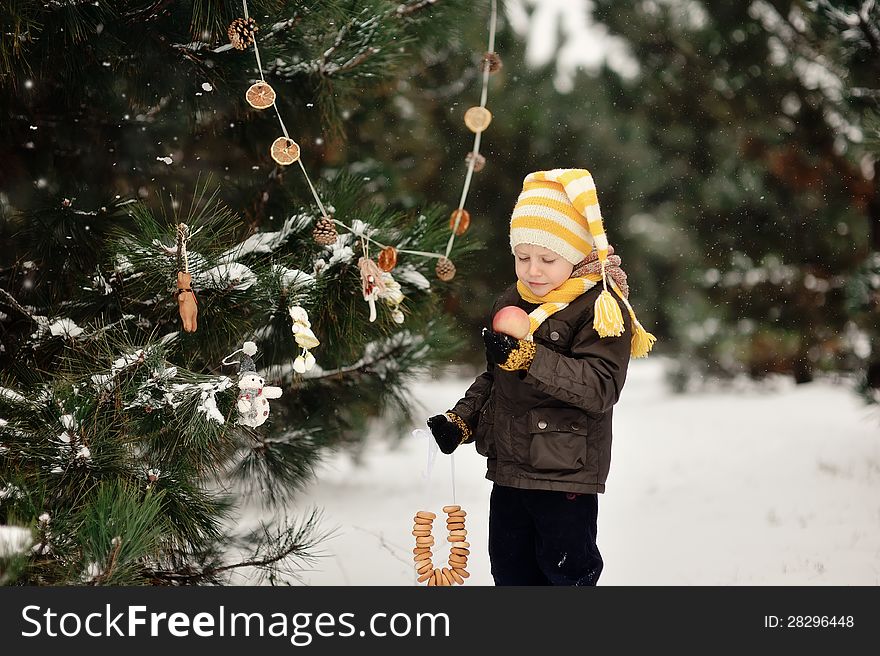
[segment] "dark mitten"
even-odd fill
[[[432,434],[440,449],[445,454],[451,454],[458,446],[470,437],[471,432],[464,421],[457,414],[449,412],[445,414],[433,416],[427,420],[427,424],[431,430]]]
[[[502,333],[494,332],[484,328],[482,334],[486,348],[487,361],[491,364],[496,364],[501,368],[509,371],[528,370],[534,358],[536,349],[534,342],[523,340],[518,340]]]

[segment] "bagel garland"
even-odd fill
[[[470,575],[466,568],[471,545],[466,540],[467,532],[465,525],[466,512],[458,505],[447,505],[441,509],[447,516],[447,540],[450,544],[450,553],[446,567],[437,568],[431,563],[432,549],[435,543],[432,533],[432,524],[437,514],[421,510],[415,514],[412,534],[415,538],[414,560],[418,583],[425,583],[429,586],[443,586],[462,585]]]

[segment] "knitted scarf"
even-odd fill
[[[629,291],[626,274],[621,267],[620,257],[614,254],[613,248],[609,246],[607,259],[604,266],[599,263],[597,251],[593,251],[583,260],[575,266],[570,278],[543,296],[537,296],[521,281],[516,282],[519,295],[527,302],[539,304],[537,308],[529,314],[530,324],[530,331],[527,339],[532,340],[534,332],[551,315],[565,308],[574,300],[594,287],[602,280],[605,289],[597,300],[594,309],[594,327],[600,337],[620,336],[625,329],[619,306],[608,291],[608,282],[610,278],[611,287],[627,308],[632,321],[633,335],[631,342],[631,356],[636,357],[646,357],[657,339],[645,330],[636,318],[634,311],[628,301]]]

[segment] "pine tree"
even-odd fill
[[[395,97],[387,92],[415,66],[413,53],[436,46],[469,8],[465,2],[287,2],[43,1],[19,0],[0,7],[0,112],[9,119],[0,123],[0,309],[2,379],[0,383],[0,579],[5,584],[196,584],[228,582],[231,572],[250,567],[273,583],[307,563],[324,536],[318,510],[297,519],[284,516],[283,507],[310,477],[323,452],[362,441],[372,418],[381,416],[399,431],[413,420],[406,386],[413,376],[447,363],[455,343],[448,319],[437,311],[450,284],[435,279],[435,257],[447,244],[449,208],[439,203],[407,208],[393,200],[394,166],[382,166],[378,180],[369,173],[384,154],[360,149],[348,141],[367,121],[382,120]],[[246,422],[239,406],[239,375],[250,371],[281,390],[264,424]],[[397,267],[380,274],[375,322],[364,293],[360,262],[376,259],[387,246],[397,247]],[[255,110],[245,99],[245,90],[261,79],[250,37],[258,42],[265,79],[276,92],[275,109]],[[276,165],[269,147],[280,135],[279,116],[301,149],[301,164]],[[274,519],[249,528],[242,514],[255,503],[275,512]],[[197,310],[194,326],[183,320],[178,305],[193,299],[179,272],[189,274]],[[460,272],[475,244],[462,239],[452,253]],[[257,27],[253,34],[244,21],[244,6]],[[32,537],[19,544],[22,529]]]
[[[875,258],[878,229],[878,199],[877,152],[877,9],[873,3],[854,2],[652,3],[629,7],[599,0],[596,15],[628,42],[641,69],[624,102],[641,118],[647,142],[657,153],[659,168],[650,167],[655,190],[644,199],[655,225],[672,238],[666,252],[685,257],[671,270],[662,305],[683,353],[682,366],[695,375],[698,362],[720,375],[744,372],[759,377],[773,372],[792,375],[799,383],[811,380],[815,371],[864,371],[869,362],[862,342],[877,338],[877,299],[856,314],[846,283]]]

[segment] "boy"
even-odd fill
[[[612,433],[612,409],[623,389],[630,357],[646,356],[655,339],[640,326],[627,300],[626,276],[606,240],[592,176],[585,169],[556,169],[528,174],[510,221],[510,242],[518,281],[496,301],[492,315],[506,305],[516,305],[530,314],[530,335],[522,340],[483,329],[488,365],[450,412],[429,418],[428,424],[441,450],[449,455],[459,444],[475,442],[478,453],[487,457],[487,478],[494,483],[490,498],[489,555],[495,585],[596,585],[604,564],[596,544],[597,494],[604,491],[610,464]]]

